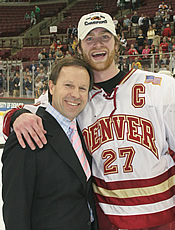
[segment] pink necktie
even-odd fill
[[[74,133],[71,139],[71,142],[77,155],[83,169],[87,177],[87,182],[90,176],[91,176],[91,172],[89,164],[85,154],[83,150],[81,142],[77,129],[76,125],[74,121],[72,121],[70,127],[74,132]]]

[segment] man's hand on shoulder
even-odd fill
[[[15,120],[13,124],[13,128],[15,132],[20,145],[23,147],[21,148],[25,148],[26,146],[23,139],[24,138],[32,150],[34,150],[36,147],[32,140],[32,139],[35,141],[39,148],[42,148],[44,143],[45,145],[47,142],[46,138],[45,136],[46,132],[43,127],[42,120],[40,117],[34,114],[28,113],[23,113]],[[22,136],[23,134],[23,138]],[[31,140],[31,136],[32,138]]]

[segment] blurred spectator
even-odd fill
[[[40,21],[40,8],[37,6],[35,6],[35,11],[36,19],[36,23],[39,23]]]
[[[78,32],[77,25],[75,24],[72,30],[72,33],[75,39],[75,36],[79,35],[78,34]]]
[[[162,43],[161,42],[159,46],[163,48],[162,49],[163,53],[168,53],[168,46],[169,46],[166,40],[166,37],[164,37]]]
[[[163,18],[162,20],[162,15],[161,17],[160,12],[157,11],[155,14],[154,20],[154,24],[155,23],[157,28],[160,34]]]
[[[43,48],[42,53],[43,56],[44,54],[46,59],[48,57],[48,53],[45,48]],[[42,58],[43,58],[43,57],[42,56]]]
[[[52,58],[54,56],[55,52],[54,48],[50,48],[48,52],[48,55],[47,60],[49,58],[49,54],[51,54]]]
[[[43,84],[42,88],[41,89],[43,94],[45,94],[48,89],[48,81],[45,81]]]
[[[153,42],[153,37],[155,36],[155,32],[152,26],[150,24],[148,31],[147,31],[148,45],[151,46]]]
[[[152,24],[153,31],[154,30],[156,36],[158,33],[158,29],[155,23]]]
[[[130,6],[131,0],[125,0],[125,9],[130,9]]]
[[[121,11],[125,9],[125,0],[118,0],[117,3],[117,7],[120,7]]]
[[[23,96],[26,96],[26,91],[25,86],[26,88],[27,76],[28,78],[27,74],[23,74]]]
[[[143,26],[143,21],[144,17],[143,12],[139,18],[138,23],[138,24],[140,28],[141,30]]]
[[[53,63],[55,59],[54,56],[53,57],[51,53],[49,53],[48,62],[50,64],[52,64]]]
[[[116,30],[116,34],[121,34],[122,27],[120,21],[119,21],[115,29]]]
[[[171,52],[173,52],[175,49],[175,38],[172,37],[172,38],[168,47],[168,51]]]
[[[13,80],[14,80],[13,76],[10,76],[9,87],[9,95],[13,96],[13,92],[14,86]]]
[[[96,2],[94,10],[96,12],[97,11],[101,11],[102,9],[101,4],[97,2]]]
[[[162,47],[160,45],[158,52],[158,56],[159,64],[161,60],[163,56],[163,54]]]
[[[26,94],[29,99],[32,95],[32,91],[33,87],[32,77],[30,76],[29,75],[25,85]]]
[[[168,6],[167,12],[170,14],[173,12],[172,5],[170,3]]]
[[[118,20],[114,17],[113,18],[113,22],[115,26],[115,29],[118,23]]]
[[[40,68],[38,66],[35,72],[35,77],[37,77],[40,72]]]
[[[30,27],[31,27],[36,24],[36,20],[34,11],[31,11],[31,15],[30,16],[31,20],[30,23]]]
[[[73,29],[71,23],[67,29],[67,33],[68,39],[71,37],[72,31]]]
[[[55,40],[53,40],[52,44],[50,46],[51,49],[55,49],[53,50],[55,51],[57,47],[57,44]]]
[[[28,12],[26,12],[24,18],[25,19],[30,19],[30,14],[29,16]]]
[[[150,60],[150,55],[146,55],[146,54],[150,54],[150,50],[147,44],[146,44],[144,49],[142,51],[143,56],[142,56],[144,67],[145,65],[148,66],[150,65],[150,61],[149,58]]]
[[[170,26],[169,22],[164,29],[162,33],[162,37],[166,37],[168,40],[169,41],[170,41],[172,33],[172,31],[170,27]]]
[[[144,48],[146,38],[142,31],[143,30],[139,30],[139,33],[136,38],[136,46],[135,46],[138,52],[141,54],[142,52],[143,46]]]
[[[56,56],[57,60],[59,60],[65,57],[64,56],[64,55],[61,49],[58,49],[58,54]]]
[[[75,36],[73,42],[72,46],[73,52],[74,54],[75,52],[75,50],[78,43],[78,39],[77,36]]]
[[[72,47],[74,39],[73,34],[71,34],[70,38],[68,40],[68,49],[71,54],[74,54],[74,51]]]
[[[47,76],[44,72],[43,69],[40,69],[40,73],[37,75],[37,79],[38,77],[42,83],[43,82],[47,80]]]
[[[38,54],[38,61],[41,61],[43,55],[42,54],[42,50],[40,50]]]
[[[158,6],[160,7],[158,7],[160,11],[163,10],[167,9],[168,7],[164,2],[163,0],[162,3]]]
[[[138,57],[135,57],[135,59],[133,63],[132,64],[132,68],[135,69],[142,69],[142,66],[139,60],[138,61]]]
[[[143,55],[146,54],[150,54],[150,50],[147,44],[146,44],[144,49],[142,51],[143,57],[141,58],[146,59],[147,59],[151,56],[147,55]]]
[[[163,18],[163,26],[165,29],[166,25],[170,22],[170,16],[166,10],[165,12],[162,18]]]
[[[3,85],[4,81],[4,79],[1,72],[0,73],[0,97],[2,97],[4,93]]]
[[[41,94],[42,93],[41,89],[43,85],[43,84],[40,79],[41,78],[37,77],[35,83],[35,97],[38,98]]]
[[[56,58],[59,53],[59,50],[61,49],[57,48],[55,51],[55,56]]]
[[[131,30],[133,37],[137,37],[136,36],[138,32],[137,33],[138,28],[138,24],[139,16],[135,10],[134,13],[134,14],[131,18],[132,28],[132,32]]]
[[[129,70],[129,59],[125,57],[123,57],[123,71],[125,71],[127,73]]]
[[[129,59],[124,56],[122,57],[121,58],[121,59],[119,63],[120,64],[119,69],[127,73],[129,70]]]
[[[155,49],[158,49],[160,44],[160,38],[158,30],[155,23],[154,25],[153,23],[153,29],[155,33],[155,35],[153,37],[153,43],[152,43],[155,47]]]
[[[171,59],[172,67],[172,73],[175,74],[175,50],[173,50],[173,54]]]
[[[126,51],[127,43],[127,39],[126,39],[124,34],[122,31],[122,35],[120,39],[121,45],[122,45],[121,50],[121,55],[124,55],[125,49]]]
[[[29,70],[29,68],[27,66],[24,72],[24,74],[28,75],[27,76],[32,74]]]
[[[13,81],[13,96],[15,97],[19,97],[20,82],[20,76],[18,72],[16,72],[16,75]]]
[[[123,26],[121,30],[121,33],[123,33],[125,37],[128,37],[130,32],[130,28],[132,27],[128,26],[123,22]]]
[[[129,26],[127,27],[131,26],[131,21],[127,16],[126,14],[124,17],[123,23],[127,26]]]
[[[71,55],[67,49],[65,56],[66,57],[71,57]]]
[[[150,53],[153,54],[157,53],[156,52],[155,47],[152,43],[150,50]]]
[[[29,69],[29,70],[32,74],[36,71],[37,67],[34,60],[32,60],[32,64],[30,64]]]
[[[146,36],[147,34],[147,30],[148,32],[149,27],[151,24],[151,22],[149,16],[145,15],[143,19],[143,23],[142,30],[144,35]]]
[[[159,63],[160,68],[159,71],[164,70],[168,69],[166,67],[169,63],[169,62],[166,55],[164,54],[162,54],[162,57]]]
[[[131,0],[132,6],[132,7],[133,12],[136,8],[136,4],[137,0]]]
[[[131,43],[130,48],[128,52],[129,55],[137,55],[138,53],[138,51],[134,48],[134,44],[132,44]],[[135,58],[131,56],[129,58],[131,63],[134,59]]]
[[[57,48],[63,50],[63,46],[60,39],[58,40],[57,41]]]
[[[45,69],[48,65],[48,60],[45,55],[44,53],[43,55],[40,63],[44,66]]]

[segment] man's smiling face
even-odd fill
[[[88,94],[90,82],[90,78],[89,74],[85,68],[84,67],[76,66],[63,66],[60,72],[55,86],[51,80],[50,79],[49,84],[50,93],[52,96],[52,106],[64,116],[71,120],[72,120],[83,110],[86,105],[88,98]]]

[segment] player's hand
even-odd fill
[[[45,145],[47,142],[46,138],[45,136],[46,132],[43,127],[42,120],[40,117],[34,114],[29,113],[25,113],[23,114],[22,114],[14,121],[13,126],[15,132],[20,145],[23,147],[21,148],[25,148],[26,146],[23,139],[24,136],[24,138],[32,150],[34,150],[36,147],[31,138],[32,137],[35,142],[38,146],[40,148],[42,148],[44,143]],[[23,134],[23,138],[22,136]]]

